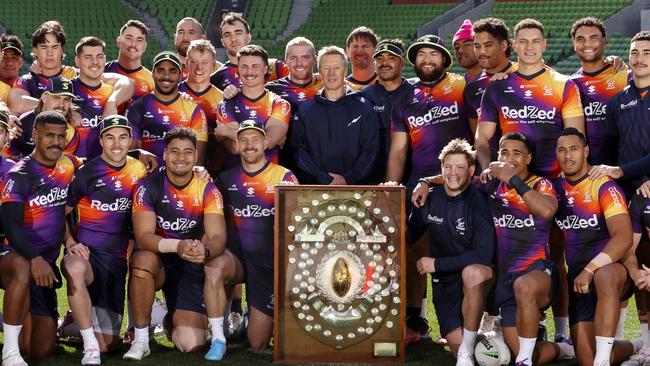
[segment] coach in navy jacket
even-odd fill
[[[308,184],[369,184],[379,151],[379,121],[371,103],[365,98],[346,87],[344,79],[347,69],[347,60],[343,50],[333,45],[320,50],[318,57],[318,65],[324,88],[315,96],[314,100],[303,104],[295,116],[291,141],[295,154],[300,182]]]

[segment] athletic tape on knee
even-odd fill
[[[146,269],[144,269],[136,267],[132,267],[131,270],[131,275],[135,277],[146,279],[150,279],[149,278],[153,279],[154,277],[152,272]]]
[[[171,338],[177,349],[182,352],[189,352],[200,346],[203,346],[206,342],[206,330],[187,326],[177,326],[173,328]]]

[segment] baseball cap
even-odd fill
[[[9,128],[9,112],[5,110],[0,110],[0,126],[5,128],[7,131]]]
[[[452,45],[455,45],[457,41],[473,40],[474,38],[473,24],[470,19],[466,19],[455,34],[452,41]]]
[[[2,42],[2,51],[9,49],[12,49],[16,51],[22,56],[23,54],[22,46],[16,42],[11,40],[5,40],[3,41]]]
[[[128,129],[130,132],[132,129],[130,125],[127,118],[123,116],[119,115],[111,115],[106,117],[100,122],[99,127],[100,132],[99,133],[100,136],[106,131],[112,128],[119,127]]]
[[[48,80],[44,92],[54,95],[65,95],[74,98],[76,97],[74,93],[73,85],[69,79],[58,77],[53,77]]]
[[[246,120],[242,122],[241,123],[237,131],[237,135],[246,130],[252,129],[256,130],[266,137],[266,133],[263,127],[256,123],[255,121],[251,120]]]
[[[380,54],[384,52],[388,52],[403,59],[404,57],[404,52],[402,48],[385,40],[384,41],[380,41],[377,45],[373,54],[373,58],[377,58]]]
[[[179,57],[175,52],[169,51],[162,51],[154,56],[153,63],[153,68],[155,68],[157,64],[163,61],[169,61],[173,63],[180,69],[182,68],[182,64]]]
[[[424,35],[416,40],[408,49],[407,54],[408,60],[411,64],[415,65],[415,60],[418,50],[422,48],[433,48],[441,52],[445,58],[445,68],[449,68],[452,64],[452,58],[451,54],[447,48],[446,49],[445,42],[441,38],[436,35]]]

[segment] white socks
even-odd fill
[[[98,341],[94,333],[93,327],[89,327],[91,328],[81,330],[79,331],[83,340],[84,348],[84,350],[93,349],[93,348],[99,350],[99,346]],[[148,335],[147,338],[148,340]]]
[[[555,339],[562,337],[566,339],[569,339],[567,331],[568,327],[568,317],[554,317],[555,331]]]
[[[615,339],[619,340],[623,340],[625,338],[624,333],[624,329],[627,311],[627,307],[620,309],[620,313],[618,322],[615,335]]]
[[[9,353],[19,351],[19,336],[23,325],[10,325],[3,322],[4,340],[4,346],[2,352],[3,357]]]
[[[421,304],[421,308],[420,317],[427,319],[427,304],[428,302],[426,296],[424,299],[423,297]]]
[[[224,331],[224,317],[211,318],[208,318],[208,323],[211,333],[211,342],[218,340],[224,343],[226,342]]]
[[[475,342],[476,344],[477,331],[470,331],[464,328],[463,329],[463,334],[462,341],[457,352],[462,353],[474,354]]]
[[[607,337],[595,336],[596,342],[596,353],[594,361],[594,365],[609,365],[610,356],[614,343],[614,337]]]
[[[134,336],[135,340],[141,340],[148,343],[149,341],[149,324],[148,324],[141,328],[137,326],[134,327]]]
[[[516,358],[515,363],[520,362],[528,366],[532,365],[532,358],[536,342],[536,338],[530,338],[518,337],[519,341],[519,352]]]

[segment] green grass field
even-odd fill
[[[124,346],[117,352],[112,354],[102,355],[103,364],[114,365],[153,365],[157,366],[168,365],[181,365],[186,366],[204,364],[203,353],[180,353],[174,349],[172,343],[161,336],[156,338],[156,342],[152,344],[152,355],[143,362],[138,363],[123,361],[121,357],[128,347]],[[440,336],[432,304],[428,308],[428,317],[432,330],[430,339],[424,340],[418,344],[407,347],[406,353],[407,357],[406,365],[441,366],[454,365],[454,360],[449,351],[433,342]],[[248,366],[269,364],[272,360],[272,352],[258,353],[251,352],[244,343],[231,343],[228,347],[228,352],[223,362],[226,365]],[[52,358],[30,364],[54,366],[79,364],[82,355],[81,347],[70,344],[59,344]],[[631,300],[628,309],[625,331],[626,340],[638,337],[639,329],[639,323],[636,314],[636,306],[634,300]],[[59,314],[63,315],[68,308],[67,300],[64,287],[58,290],[59,300]],[[554,333],[552,315],[549,309],[547,313],[548,319],[548,333],[551,338]],[[578,364],[573,361],[565,361],[552,364],[566,366]]]

